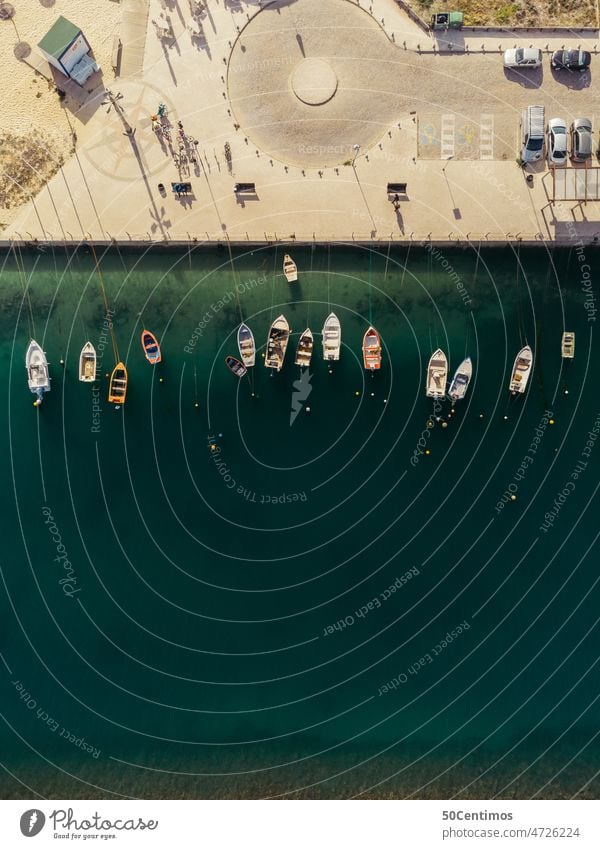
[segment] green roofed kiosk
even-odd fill
[[[98,66],[94,59],[89,55],[91,48],[82,31],[74,24],[61,15],[51,28],[37,45],[41,53],[54,68],[81,85],[95,72],[99,70]]]

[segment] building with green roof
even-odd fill
[[[37,45],[42,54],[53,67],[82,85],[85,81],[98,67],[92,58],[88,55],[91,49],[90,45],[81,30],[74,24],[61,15]]]

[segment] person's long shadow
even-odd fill
[[[303,57],[305,58],[306,56],[302,37],[298,32],[296,35],[296,39],[301,52]]]

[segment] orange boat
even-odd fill
[[[144,329],[141,334],[141,343],[147,360],[153,365],[161,362],[161,351],[158,341],[155,336],[151,331]]]
[[[379,370],[381,366],[381,344],[380,337],[377,331],[371,325],[363,336],[363,356],[364,368],[369,371]]]
[[[123,362],[119,362],[113,370],[110,380],[108,398],[109,403],[114,403],[118,408],[125,403],[127,390],[128,378],[127,370]]]

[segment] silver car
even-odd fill
[[[536,48],[518,48],[505,50],[503,61],[504,67],[512,69],[533,69],[541,67],[542,63],[542,53],[540,49]]]
[[[561,118],[551,118],[548,124],[548,161],[551,166],[562,166],[566,164],[567,160],[567,144],[568,136],[566,123]]]
[[[591,158],[593,149],[593,138],[592,123],[589,118],[577,118],[571,125],[571,159],[575,162],[585,162]]]

